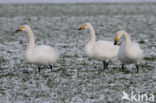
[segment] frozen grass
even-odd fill
[[[46,5],[44,4],[30,5],[1,5],[0,12],[0,85],[0,103],[11,102],[21,103],[22,102],[41,103],[45,102],[50,103],[121,103],[121,102],[132,103],[134,102],[121,101],[122,91],[130,93],[133,91],[141,93],[152,93],[156,95],[156,47],[156,35],[156,18],[155,14],[156,4],[59,4],[50,4]],[[113,33],[121,29],[126,30],[134,41],[138,42],[144,51],[144,58],[141,66],[140,71],[137,75],[135,65],[127,65],[127,69],[121,70],[120,61],[110,64],[108,70],[102,70],[102,61],[91,60],[86,57],[84,53],[84,47],[88,40],[89,36],[88,31],[77,31],[78,28],[86,22],[91,22],[91,23],[95,29],[97,35],[97,39],[104,39],[113,41],[115,36]],[[38,74],[37,67],[26,62],[24,58],[24,54],[28,41],[26,32],[22,32],[15,34],[14,31],[23,24],[28,24],[31,26],[35,36],[36,44],[47,44],[57,48],[62,58],[54,66],[54,71],[52,72],[45,67]]]

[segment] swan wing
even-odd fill
[[[137,43],[133,42],[128,46],[127,46],[124,44],[121,45],[119,51],[118,56],[120,61],[127,63],[140,63],[141,60],[143,56],[143,52]]]
[[[134,42],[132,42],[128,50],[128,54],[134,61],[139,62],[140,62],[143,56],[143,52],[138,43]]]
[[[102,41],[97,41],[94,46],[93,48],[93,52],[95,56],[95,58],[100,58],[102,60],[107,60],[112,61],[116,59],[117,59],[117,55],[119,47],[113,44],[113,42],[108,41],[104,41],[100,40]]]
[[[59,54],[54,50],[55,49],[47,45],[39,45],[41,46],[36,46],[34,50],[34,58],[35,58],[37,63],[44,63],[48,65],[49,64],[55,63],[59,58]]]

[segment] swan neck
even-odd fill
[[[96,37],[94,29],[90,24],[89,28],[90,36],[90,42],[94,43],[96,41]]]
[[[27,49],[27,54],[32,54],[34,48],[35,42],[32,30],[29,28],[27,31],[29,39],[29,43]]]
[[[127,34],[129,33],[124,33],[125,42],[128,46],[131,42],[131,39],[129,35]]]

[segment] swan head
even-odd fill
[[[118,45],[117,44],[119,40],[126,32],[121,30],[122,31],[119,31],[115,33],[116,35],[115,39],[114,40],[114,45]]]
[[[91,25],[90,23],[85,23],[85,24],[81,26],[78,30],[88,29],[92,26]]]
[[[24,25],[20,27],[15,31],[16,33],[20,31],[26,31],[30,30],[30,26],[28,25]]]

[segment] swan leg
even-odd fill
[[[52,72],[52,65],[50,65],[50,68]]]
[[[40,73],[41,68],[39,65],[38,70]]]
[[[107,69],[108,67],[108,63],[107,61],[105,66],[106,66]]]
[[[103,61],[103,69],[107,68],[106,67],[106,63],[107,62]]]
[[[126,65],[122,64],[122,69],[123,71],[125,67],[124,66]]]
[[[138,64],[136,65],[137,73],[139,72],[139,65]]]

